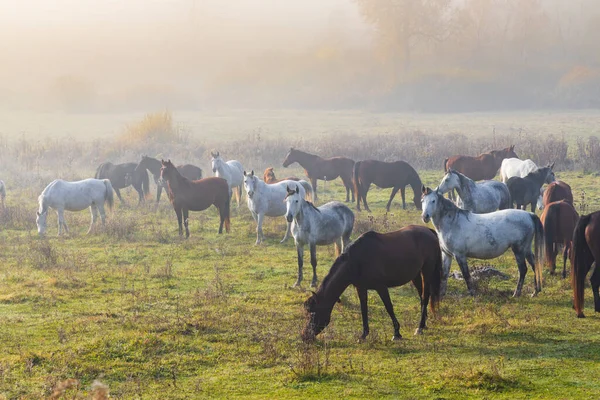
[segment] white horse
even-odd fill
[[[523,178],[532,172],[538,169],[538,166],[530,159],[522,160],[518,158],[507,158],[502,161],[500,169],[501,179],[504,184],[510,177],[517,176]]]
[[[244,170],[242,164],[236,160],[232,160],[225,162],[220,155],[220,152],[211,152],[211,167],[216,176],[225,179],[229,185],[230,197],[231,199],[232,193],[235,191],[238,207],[239,207],[243,183],[244,180],[243,175]]]
[[[58,235],[62,234],[62,226],[68,234],[69,232],[67,225],[64,218],[64,210],[71,211],[80,211],[89,207],[91,212],[92,218],[91,224],[87,233],[90,233],[96,221],[99,212],[103,225],[105,222],[105,216],[104,203],[107,202],[110,210],[113,206],[113,189],[109,179],[95,179],[91,178],[80,181],[70,182],[59,179],[54,180],[46,187],[38,198],[39,208],[36,221],[39,235],[44,235],[47,227],[46,221],[49,207],[57,211],[58,219]]]
[[[317,282],[316,266],[317,268],[316,245],[327,245],[335,243],[336,256],[340,255],[349,243],[354,224],[354,213],[344,204],[335,201],[327,203],[317,208],[312,203],[305,200],[300,194],[299,185],[295,182],[287,187],[287,194],[285,198],[286,208],[286,220],[292,223],[291,230],[295,241],[298,258],[298,277],[294,286],[299,286],[303,278],[302,268],[303,262],[304,246],[309,244],[313,276],[311,287],[315,287]]]
[[[0,180],[0,199],[1,205],[4,210],[5,207],[6,187],[2,180]]]
[[[439,192],[443,194],[455,189],[457,192],[462,203],[462,208],[478,214],[493,212],[493,211],[511,208],[510,195],[509,189],[504,183],[492,180],[488,180],[477,183],[459,172],[452,169],[449,169],[443,178],[438,188]]]
[[[513,250],[519,270],[519,280],[513,296],[520,296],[523,284],[527,271],[527,261],[534,272],[535,295],[541,291],[541,280],[544,252],[543,227],[539,218],[534,214],[522,210],[508,209],[485,214],[475,214],[469,211],[460,209],[436,190],[422,186],[422,220],[427,224],[431,219],[438,234],[444,266],[442,290],[445,294],[448,276],[453,257],[457,260],[471,296],[474,292],[468,268],[467,258],[488,259],[498,258],[509,249]],[[535,256],[532,250],[532,243],[535,238]]]
[[[285,215],[286,211],[285,197],[287,193],[286,186],[297,182],[290,180],[286,180],[273,184],[267,184],[256,176],[253,170],[248,174],[244,170],[244,185],[247,195],[247,204],[257,225],[257,234],[256,245],[260,244],[264,239],[262,227],[265,216],[276,217]],[[313,192],[310,183],[304,180],[299,180],[300,197],[311,200]],[[289,237],[291,222],[288,222],[285,235],[281,242],[285,242]]]

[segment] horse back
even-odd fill
[[[181,207],[193,211],[202,211],[214,204],[218,207],[229,201],[229,186],[226,180],[218,177],[210,177],[194,181],[184,180],[180,181],[177,189],[174,193],[172,189],[169,185],[169,198],[175,207]]]
[[[475,157],[458,155],[460,156],[454,156],[449,158],[446,164],[447,168],[455,170],[475,181],[493,179],[497,172],[498,168],[495,164],[494,157],[487,153]]]

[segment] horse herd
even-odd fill
[[[317,246],[335,244],[337,258],[319,287],[304,304],[310,318],[302,334],[304,340],[312,340],[328,325],[333,307],[348,286],[355,285],[360,302],[363,322],[363,340],[368,334],[367,290],[376,290],[393,322],[395,340],[401,337],[388,290],[412,281],[421,299],[421,320],[415,334],[420,334],[426,326],[428,305],[433,311],[445,293],[452,259],[457,260],[470,295],[476,294],[469,272],[467,258],[493,259],[512,249],[520,274],[513,296],[520,296],[529,264],[534,274],[534,296],[542,290],[542,267],[547,259],[554,274],[557,250],[563,245],[563,278],[566,277],[566,259],[571,258],[574,307],[578,317],[583,317],[583,294],[585,277],[593,269],[590,279],[596,312],[600,312],[600,269],[595,268],[600,252],[600,211],[580,218],[573,205],[573,198],[569,184],[556,180],[552,164],[539,168],[530,160],[520,160],[512,147],[475,156],[454,156],[444,160],[444,175],[437,188],[424,187],[416,170],[404,161],[384,162],[374,160],[354,161],[345,157],[324,158],[291,148],[283,162],[284,168],[296,162],[304,168],[310,182],[294,177],[277,180],[272,167],[266,169],[261,180],[253,171],[247,172],[237,160],[224,161],[219,152],[211,152],[211,166],[215,177],[203,178],[201,169],[190,164],[175,166],[172,162],[144,156],[139,163],[112,164],[107,162],[98,167],[95,178],[74,182],[55,180],[47,186],[39,197],[37,216],[38,232],[43,235],[46,229],[46,216],[50,207],[57,211],[59,235],[62,227],[69,232],[62,211],[77,211],[90,207],[92,218],[89,232],[93,230],[99,213],[105,222],[104,204],[113,205],[113,190],[122,202],[119,189],[132,185],[139,194],[141,203],[149,192],[149,170],[157,186],[157,203],[164,187],[177,215],[180,235],[189,236],[188,221],[189,211],[201,211],[215,204],[220,216],[219,233],[230,230],[230,204],[235,194],[239,208],[243,185],[247,196],[247,204],[257,225],[256,245],[264,241],[263,218],[285,216],[287,227],[283,242],[293,235],[297,251],[298,275],[295,287],[303,281],[304,248],[308,246],[313,274],[311,286],[317,285]],[[405,186],[412,186],[413,201],[424,223],[432,222],[434,229],[413,224],[389,233],[367,232],[350,243],[355,219],[353,211],[341,202],[333,201],[317,207],[317,180],[329,181],[340,177],[346,189],[346,202],[355,201],[357,210],[363,205],[369,211],[367,196],[371,184],[392,190],[386,208],[388,212],[396,192],[401,191],[402,205],[405,210]],[[534,212],[536,204],[543,212],[539,218]],[[502,182],[492,180],[500,170]],[[523,210],[531,204],[531,212]],[[0,183],[0,194],[5,186]]]

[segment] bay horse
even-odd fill
[[[141,160],[138,166],[147,169],[153,175],[154,181],[157,187],[156,203],[159,203],[163,187],[159,182],[160,178],[160,173],[162,166],[161,161],[155,158],[143,155]],[[202,169],[192,164],[183,164],[176,167],[181,175],[192,181],[202,179]]]
[[[264,216],[275,217],[285,216],[286,211],[285,198],[287,194],[286,186],[292,184],[296,181],[286,180],[271,184],[267,184],[259,179],[252,170],[249,174],[244,170],[244,185],[247,195],[247,205],[253,217],[257,224],[257,238],[255,244],[258,245],[264,240],[263,227]],[[299,184],[300,195],[309,201],[312,197],[312,189],[309,182],[300,179]],[[288,239],[291,229],[291,222],[288,222],[285,235],[281,242],[282,243]]]
[[[574,206],[573,199],[573,195],[570,186],[566,183],[562,181],[555,181],[550,183],[549,183],[544,192],[543,197],[543,204],[546,205],[557,201],[564,200]]]
[[[239,207],[240,201],[242,194],[242,188],[244,179],[243,174],[244,170],[242,164],[236,160],[230,160],[226,162],[220,155],[220,153],[211,151],[211,167],[216,177],[220,177],[226,180],[229,186],[230,194],[230,198],[234,194],[236,195],[238,209]]]
[[[594,298],[594,304],[595,312],[600,312],[600,269],[597,264],[600,259],[600,210],[596,212],[582,216],[576,226],[573,236],[572,267],[571,279],[574,296],[574,306],[578,318],[585,318],[583,311],[584,305],[584,295],[585,279],[591,269],[593,271],[590,277],[591,286]]]
[[[438,187],[439,192],[443,194],[451,191],[456,190],[462,202],[461,208],[477,213],[485,213],[511,208],[511,199],[509,189],[504,183],[493,180],[488,180],[480,182],[475,182],[459,172],[449,168]]]
[[[393,199],[400,189],[403,209],[406,209],[405,194],[405,186],[410,185],[414,193],[413,201],[416,208],[420,210],[420,194],[421,180],[416,170],[405,161],[385,162],[374,160],[364,160],[355,163],[353,169],[353,183],[356,194],[357,210],[361,212],[360,203],[362,198],[365,209],[370,212],[366,197],[370,186],[373,182],[378,188],[392,188],[389,200],[386,206],[386,211],[390,212],[390,207]]]
[[[554,163],[552,164],[529,173],[525,178],[514,176],[508,179],[506,183],[510,192],[512,204],[515,204],[518,209],[525,207],[529,204],[531,205],[531,210],[533,213],[541,195],[541,189],[544,183],[550,183],[555,181],[555,176],[552,170]]]
[[[469,211],[458,208],[453,202],[447,199],[439,192],[422,186],[422,200],[423,204],[422,219],[426,224],[431,220],[438,234],[441,247],[444,267],[443,284],[442,292],[445,293],[449,272],[453,256],[457,261],[470,294],[475,295],[469,272],[467,258],[488,259],[496,258],[502,255],[509,249],[513,250],[519,270],[519,279],[513,297],[520,297],[527,270],[527,261],[534,272],[534,296],[541,291],[541,282],[544,251],[544,230],[540,219],[534,214],[521,210],[507,209],[484,214],[475,214]],[[532,250],[532,244],[535,240],[535,256]]]
[[[316,246],[335,244],[336,256],[342,253],[349,242],[354,225],[355,215],[349,208],[343,204],[335,201],[327,203],[317,208],[310,202],[306,201],[300,193],[299,184],[294,183],[291,189],[288,185],[285,199],[286,207],[286,220],[291,223],[291,231],[294,238],[297,251],[298,269],[298,277],[294,287],[299,286],[303,279],[303,264],[304,246],[309,245],[311,263],[313,271],[312,287],[316,286],[317,280],[316,266],[317,268]]]
[[[122,204],[124,203],[119,190],[132,185],[138,194],[138,204],[142,203],[149,192],[149,177],[145,168],[141,167],[136,163],[130,163],[114,164],[110,162],[106,162],[99,165],[96,171],[95,176],[96,179],[109,179],[114,190]]]
[[[421,319],[415,335],[421,334],[426,327],[428,303],[433,313],[437,307],[441,298],[442,258],[440,246],[436,232],[424,226],[410,225],[397,231],[383,234],[372,231],[364,233],[335,260],[329,272],[317,290],[303,305],[310,317],[302,333],[303,340],[311,341],[329,324],[333,306],[347,287],[351,285],[355,286],[360,300],[363,328],[361,339],[364,340],[369,333],[367,295],[367,290],[376,290],[384,304],[387,312],[392,320],[394,330],[393,341],[403,338],[399,331],[400,326],[394,312],[388,288],[402,286],[412,281],[418,293],[421,304]]]
[[[561,200],[562,201],[553,202],[546,205],[540,219],[544,227],[545,244],[546,254],[546,260],[549,264],[551,274],[554,275],[556,267],[556,258],[559,245],[564,245],[563,256],[563,268],[562,277],[566,279],[566,263],[568,255],[571,253],[573,233],[579,217],[579,215],[571,203]]]
[[[166,185],[168,195],[176,213],[179,227],[179,235],[183,236],[182,225],[182,219],[185,226],[186,238],[189,237],[188,221],[189,211],[202,211],[213,205],[218,209],[220,217],[220,223],[218,233],[222,235],[223,224],[228,234],[230,230],[230,208],[229,187],[226,180],[217,177],[213,177],[192,181],[184,177],[170,161],[161,160],[162,165],[160,178],[163,185]]]
[[[39,235],[43,237],[47,228],[47,215],[50,208],[56,210],[58,217],[58,235],[62,235],[62,226],[68,234],[69,232],[68,227],[64,218],[64,211],[80,211],[89,207],[91,213],[92,219],[88,234],[92,231],[99,213],[103,226],[105,223],[105,213],[104,204],[106,203],[111,210],[113,206],[113,189],[110,180],[106,179],[101,180],[91,178],[83,180],[72,182],[57,179],[50,183],[43,191],[38,199],[39,207],[36,220]]]
[[[498,171],[503,160],[507,158],[519,158],[514,151],[514,145],[511,146],[501,150],[494,150],[488,153],[483,153],[476,157],[460,155],[455,155],[444,160],[444,172],[453,169],[461,173],[475,181],[484,180],[490,180],[494,178]]]
[[[283,167],[287,167],[296,162],[304,168],[313,188],[314,198],[315,203],[318,199],[317,192],[317,180],[331,181],[340,176],[346,189],[346,202],[350,202],[350,192],[352,197],[352,202],[356,201],[352,181],[352,173],[354,162],[352,159],[345,157],[336,157],[325,159],[312,154],[291,148],[283,162]]]
[[[300,181],[300,179],[296,177],[289,177],[282,179],[277,179],[274,172],[274,168],[273,167],[269,167],[267,168],[266,168],[263,175],[263,179],[266,184],[273,184],[278,183],[282,181],[289,180],[296,181]]]

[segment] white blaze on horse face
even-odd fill
[[[47,226],[46,219],[47,221],[47,211],[40,213],[38,210],[37,215],[36,222],[38,229],[38,234],[41,236],[45,234]]]
[[[438,199],[438,195],[435,190],[423,196],[422,201],[422,220],[427,224],[437,209],[438,203],[439,203]]]
[[[291,222],[295,218],[299,211],[301,206],[300,201],[300,195],[297,191],[296,193],[287,195],[286,201],[286,221]]]

